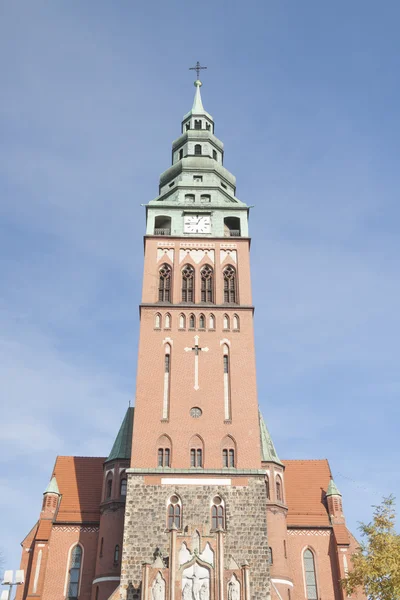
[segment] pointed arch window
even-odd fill
[[[171,316],[168,312],[165,316],[165,329],[170,329],[171,327]]]
[[[99,557],[101,558],[103,555],[104,540],[103,536],[101,539],[100,546]]]
[[[170,438],[166,435],[162,435],[159,439],[157,443],[157,449],[158,447],[157,456],[157,465],[160,467],[171,467],[171,448],[172,446]]]
[[[230,319],[228,315],[226,314],[224,314],[223,321],[223,329],[225,330],[229,330],[230,328]]]
[[[233,438],[228,435],[222,441],[222,452],[223,468],[235,468],[236,464],[236,444]]]
[[[179,317],[179,328],[181,329],[185,329],[186,327],[186,317],[182,312]]]
[[[194,151],[195,155],[201,155],[202,153],[202,148],[201,144],[196,144],[194,147]]]
[[[199,329],[205,329],[205,325],[206,323],[204,314],[200,314],[199,319]]]
[[[154,325],[155,329],[161,329],[161,315],[160,313],[156,313],[155,318]]]
[[[165,343],[164,348],[164,380],[163,403],[163,407],[162,418],[166,420],[169,416],[170,394],[170,383],[171,361],[171,346],[169,343]]]
[[[239,331],[240,329],[240,323],[239,316],[236,314],[234,314],[233,317],[233,330],[235,331]]]
[[[127,481],[126,477],[124,477],[121,479],[120,486],[120,496],[124,496],[124,498],[127,494]]]
[[[111,498],[112,492],[112,486],[113,478],[111,474],[111,473],[107,476],[106,483],[105,496],[106,500]]]
[[[273,564],[273,554],[272,547],[269,547],[268,550],[268,564],[271,565]]]
[[[210,314],[209,319],[209,329],[215,329],[215,316],[212,314]]]
[[[280,476],[278,475],[276,478],[276,500],[279,502],[283,502],[283,494],[282,481]]]
[[[170,266],[166,263],[161,266],[159,273],[159,277],[158,300],[161,302],[171,302],[171,280],[172,270]]]
[[[311,550],[307,548],[304,553],[303,558],[305,579],[306,593],[307,600],[318,600],[317,585],[316,579],[315,564],[314,556]]]
[[[237,291],[236,286],[237,288],[236,275],[236,269],[232,265],[228,265],[223,271],[224,287],[224,303],[237,303]]]
[[[203,468],[203,442],[199,436],[196,435],[191,438],[190,444],[190,467]]]
[[[79,590],[79,586],[82,563],[82,548],[80,545],[76,545],[72,550],[70,560],[69,570],[68,585],[67,596],[68,600],[78,600]]]
[[[270,498],[270,485],[269,478],[266,474],[265,479],[266,490],[266,494],[268,501]]]
[[[116,545],[114,551],[114,565],[117,565],[119,563],[120,553],[120,549],[119,545]]]
[[[223,346],[223,373],[224,395],[224,415],[225,421],[231,421],[231,405],[230,398],[231,394],[230,383],[230,368],[229,351],[229,347],[226,343]]]
[[[167,526],[170,530],[174,524],[177,529],[182,529],[182,504],[180,498],[175,494],[170,497],[167,510]]]
[[[194,273],[195,275],[194,268],[188,264],[183,268],[182,273],[182,302],[194,302]]]
[[[205,302],[214,303],[214,295],[213,291],[214,287],[213,276],[213,270],[210,265],[206,265],[202,267],[200,274],[201,280],[201,302]]]
[[[190,314],[189,319],[189,329],[195,329],[196,325],[196,321],[195,316],[194,314]]]
[[[225,529],[225,509],[223,501],[219,495],[213,498],[211,509],[211,528],[216,529],[220,528]]]

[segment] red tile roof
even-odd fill
[[[39,526],[35,537],[36,540],[41,540],[45,541],[49,539],[52,527],[52,523],[53,524],[51,520],[42,520],[39,522]]]
[[[285,470],[285,478],[286,500],[288,507],[287,526],[311,527],[331,527],[327,510],[324,501],[326,491],[331,477],[331,473],[328,461],[324,460],[284,460]]]
[[[335,538],[338,545],[350,545],[350,537],[349,532],[345,524],[337,524],[333,526],[333,527]]]
[[[53,474],[56,478],[60,493],[62,496],[59,510],[57,516],[56,522],[98,522],[100,517],[100,508],[102,484],[103,465],[105,458],[99,457],[82,457],[58,456],[54,467]]]

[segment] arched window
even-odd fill
[[[217,160],[217,151],[215,150],[213,150],[213,159],[216,160]]]
[[[188,264],[182,270],[182,302],[194,302],[194,268]]]
[[[155,316],[155,320],[154,325],[155,329],[160,329],[161,327],[161,314],[159,313],[158,312]]]
[[[182,312],[179,317],[179,328],[181,329],[185,329],[186,327],[186,318],[184,314]]]
[[[97,586],[96,589],[95,600],[98,600],[99,596],[99,586]]]
[[[273,564],[273,552],[271,547],[269,547],[268,550],[268,564],[271,565]]]
[[[195,316],[194,314],[190,314],[189,319],[189,329],[195,329],[196,325],[196,321]]]
[[[171,293],[171,278],[172,270],[170,266],[166,263],[161,266],[159,273],[159,286],[158,291],[159,289],[158,300],[161,302],[170,302],[171,300],[170,291]]]
[[[70,560],[69,570],[68,585],[67,596],[68,600],[78,600],[79,590],[79,586],[80,576],[82,564],[82,549],[80,545],[76,545],[72,550]]]
[[[114,555],[114,565],[117,565],[119,563],[119,559],[120,551],[119,545],[117,545],[115,546]]]
[[[199,120],[195,119],[194,124],[194,129],[197,130],[201,130],[202,128],[202,124],[201,120]]]
[[[170,530],[174,524],[178,530],[182,528],[182,504],[180,498],[175,494],[170,497],[167,510],[167,526]]]
[[[113,478],[111,474],[109,474],[106,479],[105,496],[106,500],[111,498],[112,492],[112,484]]]
[[[224,303],[236,303],[236,271],[234,267],[229,265],[223,270],[224,286]]]
[[[225,528],[225,515],[224,504],[220,496],[217,496],[213,498],[211,509],[211,529]]]
[[[276,478],[276,500],[279,502],[283,502],[283,496],[282,481],[279,475]]]
[[[225,237],[238,237],[241,235],[240,226],[240,218],[236,217],[227,217],[225,218],[224,219],[224,233]]]
[[[223,467],[228,468],[234,468],[236,465],[236,444],[233,438],[228,435],[222,441],[222,453]]]
[[[171,316],[168,312],[165,316],[165,329],[170,329],[171,327]]]
[[[239,316],[236,314],[234,314],[233,317],[233,330],[235,331],[239,331],[240,327],[240,323]]]
[[[203,468],[203,442],[199,436],[196,435],[191,438],[190,443],[190,466],[192,467]]]
[[[127,481],[126,477],[123,477],[120,482],[120,496],[126,496],[127,494]]]
[[[209,329],[215,329],[215,316],[212,314],[210,314],[209,319]]]
[[[211,195],[209,194],[202,194],[200,197],[200,202],[203,203],[210,203],[211,201]]]
[[[223,321],[223,329],[228,330],[230,329],[230,320],[228,315],[226,314],[224,314]]]
[[[104,540],[103,536],[101,539],[100,546],[99,557],[102,557],[103,555]]]
[[[171,233],[171,217],[165,216],[156,216],[155,219],[155,225],[154,234],[157,235],[170,235]]]
[[[200,314],[199,319],[199,328],[201,329],[205,329],[205,318],[204,314]]]
[[[194,203],[195,201],[195,195],[193,194],[186,194],[185,197],[185,202],[188,203]]]
[[[180,161],[183,157],[183,149],[180,149],[179,152],[179,159]]]
[[[230,390],[231,386],[230,377],[230,369],[229,350],[229,346],[225,343],[222,348],[223,352],[223,373],[224,395],[224,415],[225,421],[231,421],[231,413]]]
[[[202,146],[200,144],[196,144],[194,148],[194,151],[195,155],[201,155],[202,153]]]
[[[157,445],[158,449],[157,460],[157,465],[160,467],[171,467],[171,441],[169,437],[163,434],[158,440]]]
[[[213,270],[210,265],[206,265],[202,267],[200,274],[201,280],[201,302],[206,302],[213,303],[214,299],[213,288],[214,288],[213,281]]]
[[[266,474],[265,479],[266,491],[267,499],[270,499],[270,485],[269,478]]]
[[[307,596],[307,600],[318,600],[317,588],[315,568],[315,563],[314,556],[311,550],[307,548],[304,553],[303,557],[304,567],[305,581]]]

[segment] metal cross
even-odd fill
[[[194,389],[197,391],[199,388],[199,382],[198,384],[199,378],[199,352],[208,352],[209,348],[207,347],[203,348],[199,347],[199,337],[197,334],[195,337],[194,335],[195,343],[194,347],[188,348],[190,347],[186,347],[183,349],[187,352],[194,351],[195,355],[195,368]]]
[[[201,70],[207,69],[207,67],[203,66],[200,65],[199,61],[197,61],[196,65],[193,67],[189,68],[189,70],[196,70],[197,75],[197,79],[199,79],[200,71]]]

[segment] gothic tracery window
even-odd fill
[[[318,600],[317,587],[315,568],[315,563],[314,556],[311,550],[307,548],[304,553],[303,558],[304,568],[305,580],[307,595],[307,600]]]
[[[223,270],[224,288],[224,303],[237,303],[236,277],[236,271],[234,267],[229,265]]]
[[[201,270],[200,274],[201,278],[201,302],[206,302],[213,303],[214,299],[213,298],[213,268],[209,265],[205,265]]]
[[[161,302],[171,302],[171,280],[172,270],[170,266],[166,263],[161,266],[159,271],[159,275],[158,300]]]
[[[168,506],[167,511],[167,526],[170,530],[174,524],[178,530],[182,528],[182,509],[181,502],[178,496],[175,494],[170,497]]]
[[[182,302],[194,302],[194,268],[188,264],[183,268],[182,273]]]
[[[224,505],[222,500],[219,496],[213,497],[213,503],[211,507],[211,525],[212,529],[225,528],[225,514]]]
[[[82,564],[82,549],[80,545],[76,545],[72,550],[70,560],[69,570],[68,585],[67,596],[68,600],[77,600],[79,593],[79,586],[80,576]]]
[[[205,318],[204,314],[200,314],[199,319],[199,329],[205,329]]]

